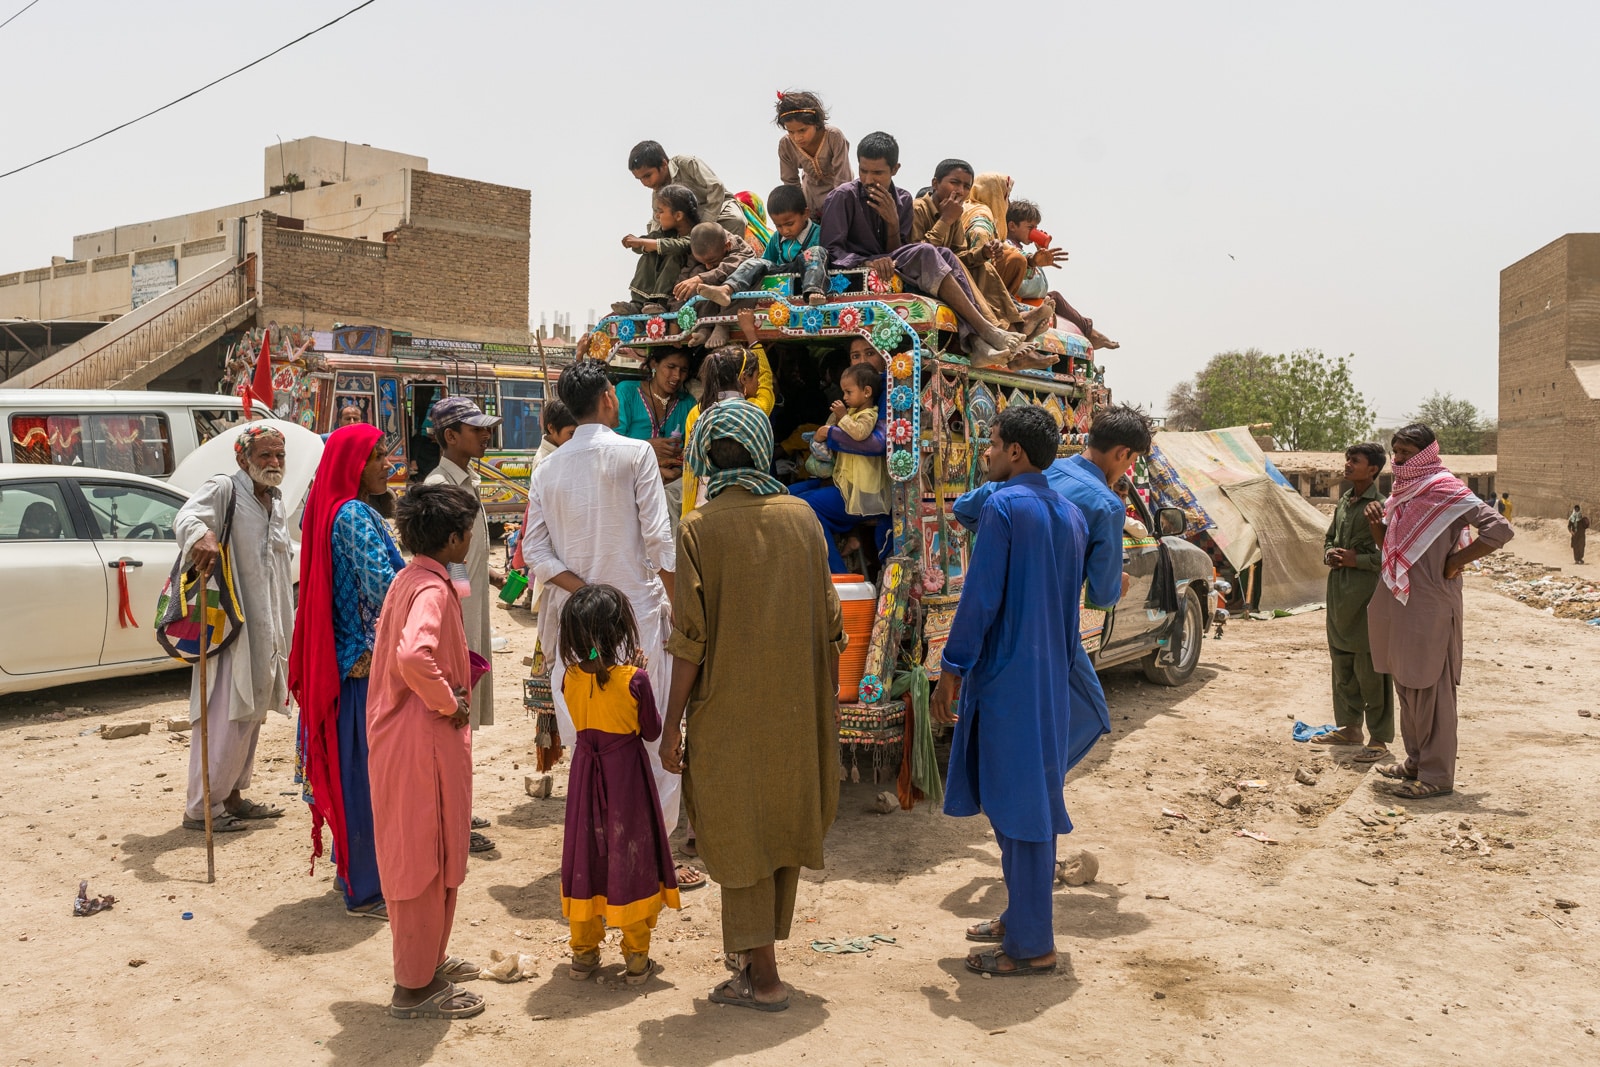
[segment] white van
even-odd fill
[[[246,420],[241,397],[188,393],[97,390],[0,389],[0,463],[45,464],[100,468],[165,480],[196,447],[225,430]],[[258,404],[252,408],[252,419],[271,414]]]

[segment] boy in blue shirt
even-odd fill
[[[802,273],[801,292],[811,305],[820,305],[827,300],[826,250],[821,246],[819,225],[807,216],[805,194],[798,185],[781,185],[772,191],[767,201],[768,211],[775,230],[761,256],[744,261],[721,285],[699,285],[698,296],[724,307],[731,305],[734,293],[753,291],[768,274],[784,272]]]

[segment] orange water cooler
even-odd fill
[[[838,700],[842,703],[856,703],[859,699],[859,685],[864,674],[867,654],[876,608],[876,589],[860,575],[832,575],[836,591],[841,603],[844,631],[848,636],[848,646],[840,659]]]

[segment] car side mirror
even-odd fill
[[[1156,515],[1158,532],[1160,536],[1181,536],[1185,530],[1187,521],[1185,513],[1182,509],[1174,507],[1163,507],[1158,509]]]

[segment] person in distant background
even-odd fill
[[[1509,522],[1514,516],[1514,507],[1508,492],[1502,492],[1495,505],[1496,511]]]
[[[362,409],[354,404],[347,404],[340,410],[338,423],[339,427],[358,424],[366,421]]]
[[[1580,505],[1575,502],[1568,519],[1568,525],[1575,564],[1583,564],[1586,544],[1586,534],[1590,524],[1589,518],[1582,513]]]

